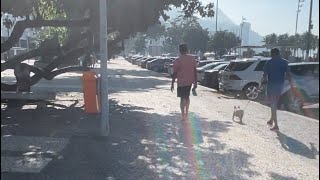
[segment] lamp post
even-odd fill
[[[296,23],[295,30],[295,34],[297,34],[297,30],[298,22],[299,12],[300,14],[301,10],[300,8],[304,5],[300,4],[305,1],[303,0],[298,0],[298,5],[296,17]]]
[[[310,4],[310,8],[309,21],[308,29],[307,40],[306,56],[306,58],[309,58],[309,54],[311,41],[311,29],[313,28],[312,19],[312,12],[313,0],[311,0]]]
[[[100,51],[101,55],[100,60],[100,67],[101,73],[100,78],[101,76],[100,87],[100,91],[101,117],[100,130],[101,136],[108,136],[109,134],[109,113],[108,92],[108,82],[107,61],[108,57],[107,44],[107,38],[108,40],[107,31],[107,1],[105,0],[99,0],[100,14]]]
[[[217,0],[216,7],[216,33],[218,29],[218,0]]]
[[[241,47],[242,46],[243,40],[242,36],[243,32],[243,24],[246,19],[246,17],[245,19],[242,15],[241,27],[240,34],[240,38],[241,42],[240,45]],[[240,52],[240,56],[243,56],[241,55],[242,53],[242,49],[240,46]]]

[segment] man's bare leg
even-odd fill
[[[185,113],[186,116],[184,117],[188,118],[188,115],[190,103],[190,99],[188,96],[186,99],[186,112],[185,110],[186,114]]]
[[[182,120],[185,120],[185,106],[186,102],[185,98],[181,98],[180,105],[181,110]]]
[[[269,121],[266,123],[271,126],[273,125],[274,118],[273,113],[272,105],[270,106],[271,112],[271,117]]]
[[[279,130],[278,124],[277,121],[277,104],[275,103],[271,105],[271,108],[272,116],[274,124],[272,128],[269,130],[274,130],[275,131]]]

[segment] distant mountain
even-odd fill
[[[236,25],[221,9],[218,9],[218,30],[227,30],[233,32],[238,35],[240,36],[240,25]],[[216,17],[212,17],[214,18],[199,18],[199,22],[201,26],[209,31],[209,34],[213,34],[215,32],[216,26]],[[258,33],[251,30],[249,34],[250,38],[249,39],[250,45],[263,45],[262,41],[263,37],[258,34]],[[168,12],[167,13],[170,17],[170,19],[177,17],[182,14],[180,10],[175,8]],[[162,21],[163,24],[168,25],[169,25],[169,22],[166,22]]]

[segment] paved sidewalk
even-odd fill
[[[10,180],[16,179],[83,180],[92,179],[96,180],[109,179],[282,179],[319,179],[319,121],[287,112],[279,112],[281,133],[270,132],[266,124],[269,114],[269,109],[265,106],[255,102],[250,103],[245,113],[244,125],[236,123],[231,120],[232,110],[234,105],[246,106],[247,101],[219,95],[210,89],[199,86],[198,97],[191,97],[191,108],[190,121],[181,124],[179,113],[179,99],[170,90],[170,80],[161,74],[141,69],[123,60],[114,60],[109,63],[110,81],[109,80],[111,133],[108,138],[99,138],[95,136],[99,129],[99,116],[84,114],[83,109],[82,94],[78,92],[74,93],[60,94],[58,100],[41,109],[32,105],[25,106],[20,109],[8,109],[3,104],[1,116],[1,177]]]

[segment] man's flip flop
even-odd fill
[[[271,131],[279,131],[279,128],[271,127],[273,128],[270,128]]]

